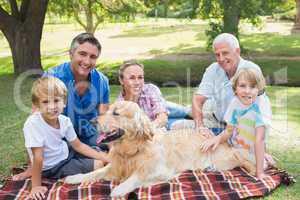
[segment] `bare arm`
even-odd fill
[[[35,147],[30,149],[32,149],[33,156],[32,169],[32,179],[31,177],[32,183],[32,188],[30,193],[30,197],[33,199],[43,199],[45,198],[45,194],[47,190],[47,188],[43,186],[41,186],[41,177],[43,162],[43,148],[41,147]]]
[[[104,162],[108,163],[109,161],[107,153],[102,152],[98,152],[87,145],[81,142],[80,141],[77,137],[74,141],[70,142],[71,145],[73,149],[77,152],[78,152],[83,155],[94,159],[100,160]]]
[[[256,166],[256,177],[260,179],[264,177],[265,176],[264,171],[264,162],[265,148],[264,144],[265,134],[265,128],[266,127],[262,126],[255,129],[256,133],[255,144],[255,148]]]
[[[196,128],[203,127],[204,127],[203,120],[203,106],[205,102],[207,99],[206,97],[201,95],[195,94],[194,94],[192,102],[192,114],[195,122]]]
[[[209,129],[205,127],[203,120],[203,106],[205,102],[207,99],[206,97],[201,95],[195,94],[194,94],[192,102],[192,113],[195,124],[195,128],[201,130],[201,132],[204,136],[208,138],[214,136],[214,135]]]
[[[168,115],[165,113],[161,113],[157,114],[156,118],[153,122],[155,126],[155,127],[160,128],[165,127],[166,124],[168,120]]]

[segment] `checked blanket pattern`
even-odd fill
[[[258,197],[267,195],[282,183],[289,184],[287,180],[291,179],[286,172],[273,168],[269,168],[266,172],[269,176],[262,181],[257,180],[256,178],[250,175],[243,168],[237,168],[232,170],[223,172],[204,172],[200,170],[193,171],[189,170],[182,173],[177,177],[165,183],[162,183],[147,187],[138,188],[131,194],[121,198],[113,198],[119,200],[133,199],[154,200],[199,200],[206,199],[213,200],[242,199],[252,197]],[[109,195],[111,190],[119,184],[117,182],[99,181],[87,184],[73,185],[66,184],[61,180],[43,180],[43,185],[47,186],[48,190],[47,195],[47,200],[54,200],[63,199],[70,200],[85,199],[106,200],[111,199]],[[22,181],[12,181],[8,180],[5,185],[0,191],[0,200],[8,200],[12,199],[21,200],[25,199],[29,193],[31,185],[29,179]]]

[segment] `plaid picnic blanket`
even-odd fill
[[[252,197],[256,197],[268,195],[273,190],[278,187],[281,183],[289,184],[293,178],[289,176],[286,172],[275,168],[269,168],[266,172],[269,176],[262,181],[257,180],[256,178],[250,175],[243,168],[237,168],[232,170],[223,172],[206,172],[199,170],[192,171],[190,170],[184,172],[179,176],[169,181],[169,182],[157,184],[149,187],[143,187],[136,189],[133,193],[122,198],[116,198],[119,200],[133,199],[154,200],[197,200],[206,199],[213,200],[242,199]],[[106,200],[111,199],[109,195],[111,191],[119,183],[115,182],[103,181],[103,180],[88,184],[72,185],[66,184],[61,180],[43,180],[43,185],[48,187],[47,199],[50,200],[67,199],[65,200],[89,199]],[[29,193],[31,184],[29,179],[22,181],[11,181],[10,179],[0,191],[0,200],[7,200],[11,199],[24,200]]]

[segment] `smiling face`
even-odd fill
[[[75,79],[86,80],[90,72],[94,67],[95,69],[97,59],[100,53],[97,47],[94,45],[88,42],[83,42],[85,43],[81,44],[75,49],[70,52],[71,65],[71,69],[74,74],[75,78]]]
[[[65,105],[64,102],[64,98],[59,96],[49,95],[51,96],[45,95],[41,95],[36,105],[44,120],[50,124],[51,125],[56,124],[58,119],[58,117],[63,111]]]
[[[237,68],[238,64],[240,60],[240,49],[238,48],[232,48],[228,43],[224,42],[221,42],[214,45],[214,51],[216,59],[216,60],[218,63],[224,70],[229,76],[231,79],[231,77],[235,72]]]
[[[123,76],[120,80],[120,82],[123,87],[124,92],[125,94],[124,99],[127,100],[136,100],[140,95],[142,91],[144,84],[144,72],[142,68],[140,66],[136,65],[131,65],[125,69],[123,73]]]
[[[238,78],[235,91],[236,95],[239,99],[243,105],[248,106],[252,104],[256,99],[256,98],[258,95],[259,89],[257,88],[257,84],[251,82],[243,75]]]
[[[33,86],[31,92],[32,103],[34,107],[38,109],[44,119],[48,124],[56,126],[58,121],[58,117],[63,111],[65,104],[65,103],[67,96],[67,89],[64,83],[60,80],[54,77],[49,76],[47,77],[43,77],[36,80],[33,84]]]

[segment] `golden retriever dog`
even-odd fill
[[[111,197],[123,196],[128,193],[141,186],[148,186],[160,182],[165,182],[173,178],[186,170],[191,170],[212,168],[216,170],[229,170],[239,166],[243,167],[252,174],[255,174],[255,165],[247,159],[249,157],[247,153],[230,147],[226,144],[220,144],[215,151],[203,153],[200,149],[199,145],[206,139],[200,132],[192,129],[171,131],[164,131],[154,128],[149,119],[136,103],[121,101],[110,106],[109,110],[105,114],[98,117],[98,130],[101,136],[100,140],[104,143],[110,143],[111,148],[109,152],[110,163],[102,168],[87,174],[80,174],[67,177],[64,182],[72,184],[95,181],[100,179],[120,181],[120,184],[112,190]]]

